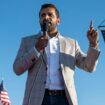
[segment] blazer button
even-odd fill
[[[46,72],[48,68],[49,67],[46,67]]]
[[[44,81],[44,84],[46,84],[46,81]]]

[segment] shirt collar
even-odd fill
[[[51,37],[54,38],[58,38],[60,36],[60,32],[58,31],[56,35],[57,36]],[[43,36],[43,32],[41,30],[40,32],[41,36]],[[48,34],[48,38],[51,39],[51,38]]]

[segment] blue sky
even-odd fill
[[[100,24],[102,20],[105,20],[105,0],[52,0],[0,0],[0,37],[1,35],[0,42],[0,82],[3,76],[4,80],[4,83],[6,88],[7,88],[10,98],[12,102],[12,105],[22,105],[23,96],[25,87],[26,75],[28,74],[26,73],[20,76],[16,76],[13,71],[12,65],[18,50],[20,43],[22,37],[31,35],[37,33],[40,29],[39,24],[39,20],[38,15],[41,4],[46,3],[54,3],[58,8],[60,12],[61,19],[61,23],[59,27],[58,27],[62,35],[70,37],[78,40],[79,45],[80,43],[81,49],[85,52],[87,52],[88,48],[88,41],[86,35],[86,33],[89,27],[91,19],[92,20],[94,21],[94,25],[95,29]],[[75,81],[78,97],[78,99],[79,105],[105,105],[105,57],[105,44],[102,38],[100,31],[99,32],[99,40],[100,44],[99,45],[101,52],[99,59],[99,61],[95,72],[91,74],[83,71],[83,70],[76,68],[75,73]]]

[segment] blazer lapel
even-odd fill
[[[66,46],[64,38],[60,35],[59,36],[59,40],[60,48],[60,52],[64,52],[65,48],[65,44]]]
[[[60,57],[59,56],[60,62],[61,65],[62,63],[64,59],[63,60],[63,55],[65,51],[66,43],[64,37],[63,38],[60,34],[59,37],[59,39],[60,51],[59,55]]]
[[[45,50],[43,52],[42,58],[43,56],[43,61],[47,66],[47,56]]]
[[[58,36],[60,49],[59,58],[60,64],[63,64],[64,60],[65,62],[63,55],[65,51],[66,43],[64,37],[63,37],[59,34]],[[47,56],[45,51],[43,51],[43,55],[42,55],[44,63],[47,65]]]

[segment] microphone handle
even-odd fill
[[[47,31],[43,31],[43,35],[48,37],[48,32]]]

